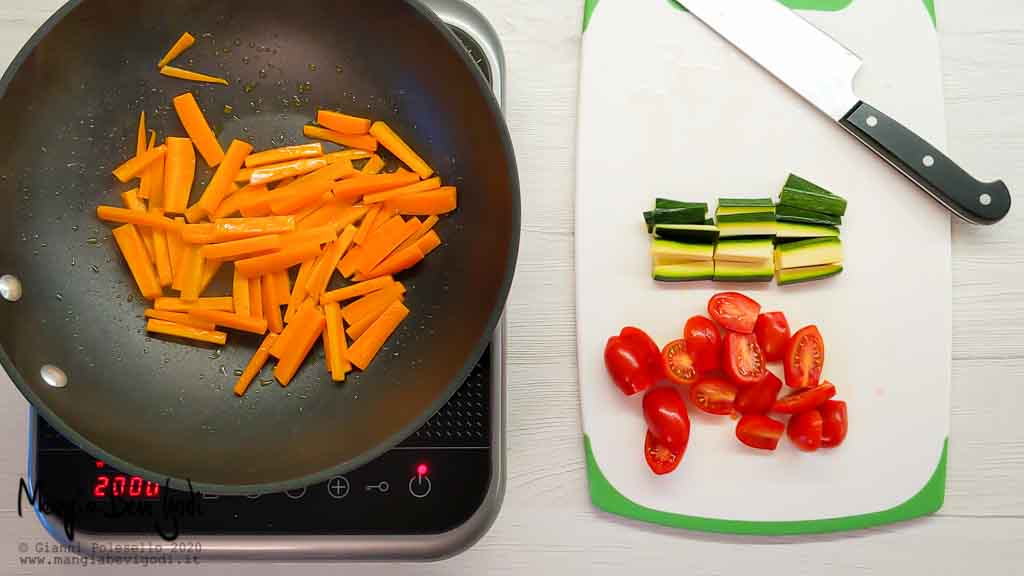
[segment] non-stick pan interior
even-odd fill
[[[0,273],[19,277],[24,296],[14,304],[0,299],[0,342],[4,366],[22,391],[63,434],[112,464],[156,479],[191,480],[194,487],[220,493],[277,490],[312,482],[368,461],[402,439],[446,401],[482,351],[498,317],[511,280],[519,233],[518,183],[510,142],[492,95],[453,37],[419,6],[405,1],[309,0],[293,5],[270,0],[188,1],[183,2],[90,0],[67,6],[41,30],[4,76],[0,104],[0,199]],[[132,186],[116,183],[109,171],[133,153],[140,109],[160,137],[185,135],[170,104],[175,94],[194,91],[223,145],[238,137],[261,149],[302,142],[301,131],[321,106],[388,121],[459,193],[459,210],[437,225],[445,244],[404,278],[411,315],[370,368],[336,385],[327,376],[319,344],[289,388],[263,383],[269,368],[241,400],[230,389],[258,343],[258,337],[232,334],[226,347],[199,348],[144,333],[143,302],[105,226],[94,217],[97,204],[119,204],[119,193]],[[158,76],[155,63],[184,30],[199,40],[176,65],[229,78],[228,87],[200,85]],[[59,366],[68,376],[66,388],[50,387],[39,374],[44,365]],[[230,267],[224,267],[209,295],[226,295],[230,287]],[[192,200],[197,198],[211,173],[201,162]]]

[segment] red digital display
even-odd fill
[[[137,476],[130,476],[111,471],[110,473],[100,473],[95,477],[92,488],[93,497],[103,499],[111,497],[123,499],[137,498],[142,499],[152,499],[159,498],[160,490],[160,483],[149,481]],[[105,465],[100,461],[96,461],[96,469],[103,469]]]

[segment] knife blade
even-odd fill
[[[854,79],[863,62],[856,54],[776,0],[684,0],[684,5],[692,14],[837,123],[880,157],[959,217],[974,224],[992,224],[999,221],[1009,212],[1011,200],[1008,188],[1002,181],[980,182],[935,147],[895,120],[858,98],[854,90]]]

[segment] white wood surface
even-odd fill
[[[342,570],[374,574],[576,574],[668,571],[677,574],[779,573],[793,576],[823,574],[1017,574],[1024,563],[1024,428],[1017,403],[1024,400],[1024,213],[1019,205],[1002,224],[987,229],[953,223],[954,314],[952,426],[946,505],[937,516],[896,526],[848,534],[793,538],[745,538],[682,532],[625,521],[594,511],[586,495],[575,364],[572,210],[575,110],[582,0],[470,0],[490,18],[502,37],[509,60],[508,117],[518,155],[524,200],[524,224],[520,264],[509,304],[509,474],[505,503],[496,524],[477,546],[455,559],[428,565],[300,565],[287,568],[301,574],[332,574]],[[1004,178],[1021,200],[1024,189],[1024,7],[1018,0],[938,0],[951,155],[980,176]],[[0,485],[10,492],[0,502],[0,574],[109,573],[109,568],[30,569],[19,565],[17,545],[47,538],[33,517],[18,518],[14,512],[15,490],[25,464],[26,405],[12,385],[0,381]],[[5,66],[28,37],[59,4],[58,0],[0,0],[0,66]],[[283,566],[217,564],[197,568],[152,569],[152,573],[273,574]]]

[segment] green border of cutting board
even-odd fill
[[[594,457],[588,436],[584,435],[590,496],[594,505],[607,512],[656,524],[699,531],[748,535],[790,535],[855,530],[907,520],[932,514],[941,508],[944,502],[948,443],[948,437],[944,441],[941,456],[931,477],[919,492],[901,504],[883,511],[853,516],[803,521],[751,521],[716,519],[663,512],[642,506],[623,496],[605,477]],[[778,0],[792,9],[838,11],[850,5],[855,0]],[[599,0],[584,0],[583,28],[585,32]],[[922,0],[935,26],[936,22],[934,0]],[[684,8],[677,0],[666,0],[678,8]]]
[[[842,10],[851,4],[854,0],[779,0],[791,9],[802,10],[835,11]],[[584,33],[588,26],[593,13],[600,0],[584,0],[583,29]],[[934,25],[937,25],[934,3],[934,0],[922,0],[926,10],[927,10]],[[678,0],[667,0],[676,7],[685,9]]]

